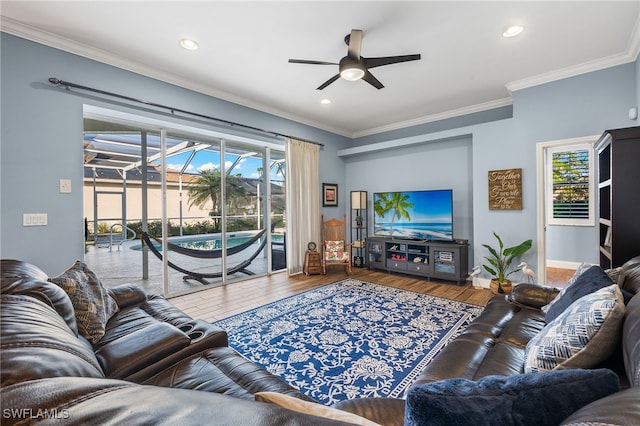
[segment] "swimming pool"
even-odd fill
[[[222,240],[220,234],[202,234],[200,235],[178,237],[171,237],[167,240],[179,246],[191,249],[204,250],[222,249]],[[227,233],[227,248],[239,245],[251,239],[254,234],[256,233],[242,232]],[[283,242],[283,234],[272,234],[272,242]],[[137,244],[130,247],[133,250],[141,250],[143,245]],[[162,248],[160,244],[154,243],[155,247],[161,252]]]

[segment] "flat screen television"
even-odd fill
[[[449,241],[453,240],[453,208],[452,189],[444,189],[442,190],[430,190],[395,192],[386,192],[374,193],[373,197],[374,221],[374,235],[379,236],[423,240],[440,240]]]

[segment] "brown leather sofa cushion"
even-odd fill
[[[1,297],[2,307],[0,311],[0,363],[2,386],[35,379],[67,376],[100,378],[105,377],[90,346],[79,339],[59,314],[50,306],[30,296],[3,294]]]
[[[512,293],[508,296],[509,302],[525,307],[539,309],[549,304],[560,292],[558,289],[534,284],[525,283],[521,283],[513,287]]]
[[[188,346],[192,342],[183,332],[167,323],[157,323],[136,331],[112,341],[108,344],[102,346],[94,353],[107,377],[112,378],[124,379],[131,374],[151,364],[158,362],[164,358]]]
[[[338,402],[332,406],[341,410],[346,411],[379,423],[385,426],[404,426],[405,404],[405,400],[397,398],[357,398]]]
[[[640,293],[640,255],[626,262],[622,267],[621,278],[618,283],[622,288],[633,293]]]
[[[143,303],[147,298],[147,293],[138,286],[131,284],[123,284],[108,290],[111,296],[115,300],[121,310],[122,309],[136,304]]]
[[[625,369],[630,386],[636,387],[640,388],[640,293],[637,293],[627,305],[626,314],[624,321],[622,333],[622,349]],[[638,269],[640,271],[640,264]]]
[[[9,271],[3,271],[0,293],[5,294],[27,295],[43,302],[53,308],[64,320],[73,332],[77,335],[78,331],[75,313],[72,303],[67,294],[59,287],[47,281],[47,279],[41,280],[40,277],[36,278],[27,276],[8,276],[7,272],[12,271],[9,267]],[[1,267],[6,267],[10,266],[9,262],[3,261]]]
[[[30,416],[37,414],[39,410],[59,417],[49,420],[42,418],[39,424],[90,425],[137,425],[172,426],[209,425],[214,424],[225,425],[262,426],[270,425],[287,426],[313,426],[346,425],[346,423],[298,413],[269,404],[246,400],[208,392],[200,392],[151,386],[144,386],[121,380],[63,377],[19,383],[0,389],[0,398],[3,403],[2,426],[30,423]]]
[[[165,369],[149,379],[145,380],[142,384],[219,393],[253,401],[255,392],[278,392],[309,401],[313,400],[272,374],[243,357],[234,350],[228,347],[220,347],[206,350],[188,357]]]
[[[522,373],[524,364],[524,351],[529,340],[545,327],[544,314],[539,310],[511,303],[508,296],[498,295],[491,299],[482,313],[467,328],[464,332],[446,346],[438,355],[421,373],[413,383],[417,384],[452,378],[462,378],[474,380],[490,375],[509,375]]]
[[[47,281],[48,275],[38,267],[25,261],[10,259],[2,259],[0,262],[0,276],[2,283],[6,280],[10,282],[18,278],[31,278],[40,281]]]
[[[640,387],[634,387],[614,394],[596,401],[584,407],[570,416],[561,423],[561,426],[612,425],[640,425]]]

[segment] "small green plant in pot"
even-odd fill
[[[532,246],[532,239],[527,240],[515,246],[505,248],[502,239],[494,231],[493,234],[498,242],[498,248],[494,248],[487,244],[481,244],[489,251],[489,255],[484,257],[488,263],[482,265],[487,272],[492,275],[491,287],[494,292],[500,293],[510,292],[511,288],[511,281],[506,278],[521,269],[517,267],[514,269],[508,270],[515,259],[521,256],[529,250]]]

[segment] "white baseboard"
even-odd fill
[[[561,261],[559,260],[547,260],[546,262],[546,266],[556,268],[567,269],[575,270],[583,263],[579,262]]]

